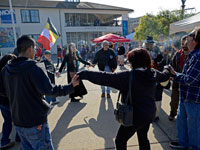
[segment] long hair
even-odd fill
[[[74,43],[70,43],[68,46],[67,53],[67,55],[69,59],[69,63],[73,63],[73,60],[74,56],[76,60],[77,58],[76,53],[73,53],[71,47],[73,46],[77,47],[76,46]]]

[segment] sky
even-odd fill
[[[155,15],[160,11],[163,10],[176,10],[181,9],[182,2],[180,1],[182,0],[79,0],[82,2],[90,2],[103,4],[115,6],[127,8],[132,9],[135,11],[128,16],[133,18],[135,17],[139,17],[144,15],[147,13],[151,13]],[[187,6],[184,8],[196,8],[191,11],[195,13],[200,12],[200,0],[186,0],[185,5]]]

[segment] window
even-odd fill
[[[39,10],[21,10],[21,17],[22,23],[39,23],[40,22],[39,15]]]

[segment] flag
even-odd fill
[[[56,29],[54,25],[52,23],[50,19],[48,18],[47,22],[44,29],[43,30],[38,39],[37,42],[42,44],[43,46],[46,50],[51,50],[49,49],[53,46],[57,39],[59,35],[59,34]]]

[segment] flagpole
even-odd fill
[[[13,1],[9,0],[10,12],[11,13],[12,25],[14,38],[14,43],[15,41],[14,45],[16,45],[17,37],[16,36],[16,32],[14,18],[14,12],[12,6],[12,2]]]

